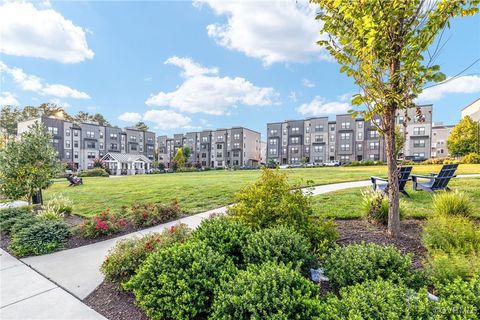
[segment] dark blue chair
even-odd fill
[[[430,192],[434,192],[438,190],[445,190],[449,191],[450,189],[448,186],[450,179],[456,177],[455,172],[459,164],[448,164],[444,165],[438,174],[434,174],[434,173],[429,176],[421,175],[412,175],[413,187],[414,190],[422,190]],[[424,179],[429,180],[424,182],[420,182],[419,179]]]
[[[405,189],[406,184],[410,179],[410,175],[412,170],[412,166],[404,166],[406,167],[401,167],[399,170],[398,176],[399,180],[399,191],[408,197],[410,197],[409,196]],[[372,176],[371,178],[372,186],[374,190],[378,190],[384,193],[387,193],[388,187],[388,179]]]

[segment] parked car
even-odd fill
[[[330,167],[336,166],[340,166],[340,162],[337,160],[334,160],[324,163],[324,166],[332,166]]]
[[[283,164],[285,165],[279,165],[278,168],[281,169],[285,169],[289,168],[289,165]]]

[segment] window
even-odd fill
[[[403,116],[399,116],[398,119],[398,124],[403,124],[404,120],[404,117]]]
[[[369,137],[372,138],[379,138],[379,134],[378,131],[374,130],[370,130],[369,133]]]
[[[413,155],[416,157],[425,158],[425,153],[414,153]]]
[[[147,140],[148,143],[153,143],[153,137],[148,137]],[[189,143],[193,143],[193,139],[191,138],[189,138]]]
[[[357,127],[358,129],[362,129],[363,127],[363,121],[358,121],[357,123]]]
[[[370,142],[369,145],[369,149],[372,150],[378,150],[379,148],[379,142]]]
[[[340,158],[342,162],[346,162],[350,161],[350,156],[347,155],[347,156],[344,155],[340,157]]]
[[[378,118],[374,119],[371,121],[377,125],[381,124],[380,123],[380,119]]]
[[[316,125],[315,127],[315,131],[318,132],[322,132],[324,130],[324,126],[322,125]]]
[[[110,139],[117,139],[117,137],[118,137],[116,133],[111,133],[110,135]]]
[[[103,131],[100,130],[99,132],[99,136],[102,140],[104,136]]]
[[[233,151],[233,157],[240,157],[240,152],[238,151]]]
[[[223,157],[223,152],[217,152],[216,156],[218,157],[216,158],[220,158]]]
[[[310,147],[305,147],[305,152],[308,153],[310,152]]]
[[[310,125],[309,125],[305,127],[305,132],[308,133],[310,132]]]
[[[343,151],[349,151],[350,149],[350,145],[348,144],[341,144],[340,150]]]
[[[341,140],[349,140],[350,138],[350,133],[341,133]]]
[[[291,152],[294,154],[298,154],[299,153],[299,149],[297,147],[293,147],[292,149],[291,147]]]
[[[90,159],[95,159],[95,152],[88,152],[87,154],[87,158]]]
[[[56,127],[48,127],[48,129],[49,133],[53,135],[57,135],[58,133],[58,128]]]
[[[88,141],[86,144],[86,148],[89,149],[95,149],[96,147],[96,146],[95,142],[92,141]]]
[[[317,163],[322,163],[323,161],[323,157],[317,156],[314,157],[314,162]]]
[[[79,134],[79,131],[78,130],[74,130],[73,132],[75,137],[76,135],[78,138]]]
[[[99,149],[102,150],[104,149],[104,145],[103,142],[100,142],[99,145]]]
[[[203,136],[202,138],[202,142],[204,143],[208,142],[208,137],[207,136]]]
[[[357,144],[357,151],[362,151],[363,148],[362,144]]]
[[[363,140],[363,132],[358,132],[357,135],[357,140]]]
[[[333,125],[330,126],[330,131],[335,131],[335,126]]]
[[[272,135],[273,136],[278,134],[278,130],[275,129],[271,129],[270,131],[270,135]]]
[[[314,146],[314,152],[323,152],[323,146]]]
[[[77,151],[75,151],[74,154],[74,158],[77,159],[79,158],[79,155]]]
[[[330,152],[334,152],[335,150],[335,148],[332,144],[330,147]]]
[[[234,140],[239,140],[240,138],[240,134],[236,133],[235,135],[234,133]]]
[[[236,142],[237,143],[233,143],[233,148],[235,149],[239,149],[240,147],[240,143]]]
[[[203,158],[206,158],[207,156],[205,152],[201,154],[202,159]]]
[[[293,127],[291,128],[292,134],[298,134],[299,132],[299,127]]]
[[[341,129],[349,129],[350,127],[350,122],[342,122],[341,125]]]
[[[277,149],[275,148],[270,148],[269,150],[269,154],[272,155],[276,155],[277,153]]]
[[[110,149],[113,150],[118,150],[118,146],[117,143],[111,143],[110,145]]]
[[[323,135],[316,135],[315,138],[315,142],[323,142]]]
[[[331,134],[333,135],[330,135],[330,141],[333,141],[331,142],[335,141],[335,135]]]
[[[95,133],[92,131],[86,131],[86,137],[89,138],[93,138],[95,137]]]
[[[310,136],[308,135],[306,136],[305,137],[305,144],[310,144]]]
[[[70,136],[71,132],[70,129],[66,129],[65,134],[66,136]]]
[[[287,140],[285,139],[283,139],[283,145],[286,146],[287,144]]]
[[[379,159],[379,155],[377,154],[370,154],[369,156],[369,160],[378,161]]]
[[[217,166],[223,166],[223,161],[217,161]]]
[[[130,136],[130,141],[135,142],[137,141],[137,137],[135,136]],[[175,141],[178,142],[178,141],[179,140]]]
[[[413,146],[416,148],[425,147],[425,140],[414,140],[414,142]]]
[[[300,140],[299,141],[299,137],[291,137],[291,143],[294,144],[298,144]]]
[[[78,148],[79,146],[79,142],[78,141],[74,141],[74,148]]]
[[[71,144],[70,140],[66,140],[65,143],[65,147],[67,148],[71,148]]]
[[[425,127],[414,127],[414,135],[425,135]]]
[[[299,158],[295,157],[291,158],[291,163],[293,163],[294,164],[299,162]]]
[[[131,145],[130,150],[133,151],[137,151],[137,146],[135,145]]]
[[[217,143],[216,148],[220,150],[223,149],[223,145],[222,144],[218,144]]]

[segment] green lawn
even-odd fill
[[[54,194],[60,193],[74,201],[74,212],[80,215],[89,216],[107,208],[116,209],[123,205],[129,205],[140,202],[168,202],[175,198],[179,201],[184,211],[188,213],[195,213],[215,208],[232,203],[234,193],[244,186],[256,180],[260,174],[260,170],[246,170],[242,171],[211,171],[187,173],[130,176],[117,178],[84,178],[84,186],[68,187],[67,179],[59,179],[49,189],[44,192],[44,197],[46,201]],[[373,166],[371,167],[338,167],[302,168],[290,170],[281,170],[289,173],[290,181],[304,185],[310,180],[315,185],[362,180],[367,179],[372,175],[384,175],[386,171],[386,166]],[[414,168],[414,173],[425,173],[438,171],[442,165],[422,165]],[[480,165],[461,165],[456,173],[480,173]]]
[[[354,188],[340,191],[339,191],[313,197],[316,214],[327,217],[346,219],[356,219],[364,217],[361,207],[362,198],[361,191],[366,188]],[[404,204],[406,217],[417,218],[426,218],[432,211],[431,207],[432,203],[432,194],[422,191],[413,191],[410,183],[407,189],[411,199],[401,195],[401,199]],[[476,218],[480,218],[480,178],[470,178],[466,179],[454,179],[449,184],[452,189],[457,189],[466,192],[470,197],[475,208],[474,215]]]

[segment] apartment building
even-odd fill
[[[99,159],[103,157],[108,153],[117,153],[137,155],[144,155],[149,161],[154,160],[155,152],[155,133],[131,128],[122,129],[117,127],[106,126],[102,126],[95,123],[82,123],[76,124],[63,119],[46,117],[41,117],[18,123],[18,135],[29,130],[30,126],[36,122],[41,122],[52,135],[52,143],[58,154],[60,160],[71,164],[73,169],[80,170],[92,168],[95,159]]]
[[[441,158],[450,156],[448,150],[447,141],[452,129],[454,128],[454,125],[443,125],[443,123],[434,123],[432,127],[432,133],[431,156],[433,158]]]
[[[260,133],[254,131],[243,127],[235,127],[228,129],[207,130],[199,132],[190,132],[183,134],[174,134],[173,139],[166,136],[161,136],[157,137],[158,154],[159,161],[165,164],[169,168],[178,149],[184,146],[188,146],[191,150],[189,162],[194,165],[211,168],[222,167],[256,167],[260,164],[261,158],[261,148]]]
[[[480,121],[480,98],[473,102],[462,109],[461,113],[461,117],[463,118],[466,116],[470,116],[473,120],[478,121]]]
[[[366,160],[386,161],[384,140],[376,129],[380,122],[379,118],[367,120],[359,118],[355,119],[349,114],[336,115],[335,121],[329,121],[328,117],[319,117],[302,120],[292,120],[267,124],[267,161],[274,161],[280,164],[298,164],[302,162],[318,164],[333,161],[343,163]],[[416,109],[410,110],[406,114],[398,112],[396,120],[398,124],[407,137],[404,149],[400,152],[406,156],[412,156],[429,159],[430,155],[432,109],[431,105],[420,106],[419,114]]]

